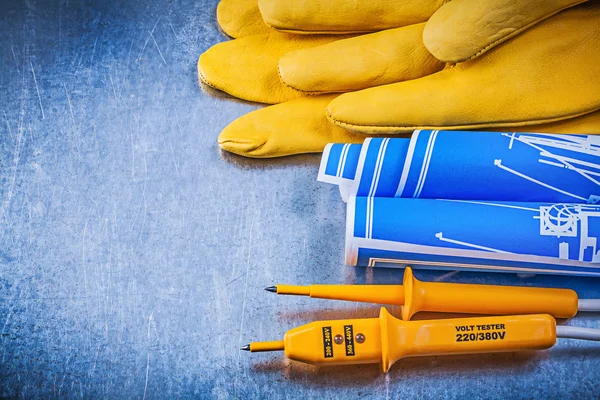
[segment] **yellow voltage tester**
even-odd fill
[[[289,359],[316,365],[335,365],[381,363],[384,373],[398,360],[405,357],[516,351],[523,350],[538,350],[550,348],[555,344],[557,337],[593,340],[600,340],[600,330],[567,326],[557,326],[554,318],[546,314],[511,316],[477,317],[439,320],[403,321],[394,317],[382,306],[379,318],[317,321],[289,330],[281,341],[265,342],[253,342],[240,349],[254,352],[283,350]]]
[[[578,311],[600,311],[600,300],[594,299],[579,300],[576,292],[569,289],[522,287],[491,285],[463,284],[420,281],[414,277],[411,268],[407,267],[404,274],[403,285],[317,285],[303,286],[279,285],[266,288],[265,290],[279,294],[308,296],[318,298],[385,304],[402,305],[402,318],[407,321],[416,313],[420,311],[496,315],[529,314],[546,313],[558,318],[569,318],[575,316]]]

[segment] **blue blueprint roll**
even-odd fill
[[[318,180],[339,185],[345,202],[350,195],[363,196],[471,200],[566,202],[575,203],[596,203],[600,198],[600,137],[592,135],[569,135],[518,133],[422,130],[414,132],[411,138],[367,138],[363,145],[331,144],[325,149]]]
[[[347,207],[346,250],[346,263],[350,265],[373,266],[399,266],[410,265],[416,267],[503,271],[508,272],[558,273],[574,275],[600,275],[600,251],[598,240],[600,236],[600,205],[558,203],[490,202],[475,201],[362,197],[350,196]]]

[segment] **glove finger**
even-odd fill
[[[322,96],[307,97],[260,109],[245,115],[233,122],[223,130],[218,139],[219,146],[225,150],[243,156],[254,158],[270,158],[297,154],[321,152],[327,143],[361,143],[366,139],[364,135],[351,132],[329,123],[324,115],[323,109],[336,95],[320,95]],[[554,133],[593,134],[600,133],[600,110],[582,116],[552,123],[527,126],[527,131],[542,133]],[[485,130],[500,131],[501,129],[490,128]]]
[[[332,142],[355,143],[362,143],[365,139],[364,135],[349,132],[330,123],[325,116],[324,108],[336,96],[332,95],[323,95],[302,98],[256,110],[245,115],[229,124],[221,133],[218,139],[219,146],[226,151],[251,158],[267,158],[306,153],[322,152],[325,146]]]
[[[553,133],[576,134],[600,134],[600,111],[595,111],[581,116],[558,121],[544,124],[527,126],[527,130],[531,132],[542,133]]]
[[[218,139],[219,146],[226,151],[251,158],[271,158],[297,154],[322,152],[327,143],[361,143],[366,139],[364,135],[351,132],[338,127],[328,122],[322,110],[336,96],[332,95],[323,95],[313,97],[307,97],[260,109],[245,115],[233,122],[223,130]],[[595,134],[600,133],[600,110],[582,116],[552,123],[527,126],[527,131],[540,133],[589,134]],[[489,128],[485,130],[498,131],[502,129]]]
[[[260,109],[245,115],[228,125],[219,136],[219,145],[223,150],[246,157],[257,158],[269,158],[308,153],[321,153],[328,143],[363,143],[365,135],[354,133],[338,127],[328,122],[323,113],[323,108],[336,96],[332,95],[321,95],[323,96],[307,97]],[[533,125],[527,126],[527,131],[542,133],[568,133],[591,134],[600,133],[600,110],[582,116],[561,121],[539,125]],[[501,131],[501,129],[489,128],[484,130]]]
[[[296,1],[282,0],[258,0],[260,11],[264,20],[269,26],[281,30],[296,33],[328,33],[332,34],[347,33],[364,33],[399,27],[424,22],[443,4],[445,0],[410,0],[400,1],[378,0],[300,0]]]
[[[427,49],[439,60],[447,62],[461,62],[479,56],[499,44],[511,38],[543,20],[565,9],[581,3],[587,0],[533,0],[525,1],[503,0],[454,0],[445,4],[433,14],[427,23],[423,35],[423,40]]]
[[[239,38],[252,35],[261,34],[266,34],[272,30],[263,20],[260,13],[257,0],[221,0],[218,5],[216,11],[217,22],[220,28],[228,35],[233,38]]]
[[[600,98],[597,93],[600,82],[600,63],[597,58],[600,45],[600,4],[588,3],[564,11],[542,22],[484,55],[427,77],[341,95],[329,104],[327,112],[333,122],[344,128],[365,133],[396,133],[416,129],[461,129],[516,126],[557,121],[589,113],[600,108]]]
[[[305,94],[285,85],[280,79],[277,66],[279,58],[288,51],[320,45],[336,40],[337,37],[328,35],[294,35],[273,31],[268,34],[262,35],[255,35],[220,43],[212,47],[200,56],[198,63],[198,71],[201,80],[208,85],[244,100],[271,104],[282,102],[303,96]]]
[[[328,93],[353,91],[375,86],[418,78],[440,71],[445,65],[431,55],[423,45],[422,35],[425,24],[421,23],[400,28],[392,29],[337,41],[320,46],[293,51],[285,54],[279,61],[279,74],[284,83],[300,91]]]

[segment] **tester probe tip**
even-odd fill
[[[279,351],[283,351],[285,347],[285,344],[283,340],[277,341],[257,342],[253,342],[245,346],[241,347],[241,350],[249,351],[254,352]]]
[[[269,291],[267,292],[277,293],[277,287],[275,286],[269,286],[271,287],[267,287],[263,290]]]

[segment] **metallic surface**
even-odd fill
[[[212,44],[225,40],[214,24],[215,1],[2,0],[0,10],[0,398],[414,398],[598,398],[600,394],[600,344],[566,339],[547,352],[401,360],[386,376],[377,365],[319,368],[286,361],[282,353],[246,353],[238,349],[252,340],[279,340],[288,329],[316,319],[376,317],[379,306],[266,294],[262,288],[275,283],[401,283],[403,271],[354,268],[343,266],[344,207],[335,188],[315,182],[319,158],[315,155],[268,161],[247,160],[219,152],[215,137],[232,120],[257,107],[199,87],[196,74],[196,58]],[[425,280],[573,287],[583,297],[600,297],[600,279],[416,271],[417,278]],[[599,313],[571,320],[574,326],[600,327]]]
[[[366,336],[361,333],[360,333],[356,335],[355,339],[357,343],[364,343],[364,342],[366,338],[364,337]]]

